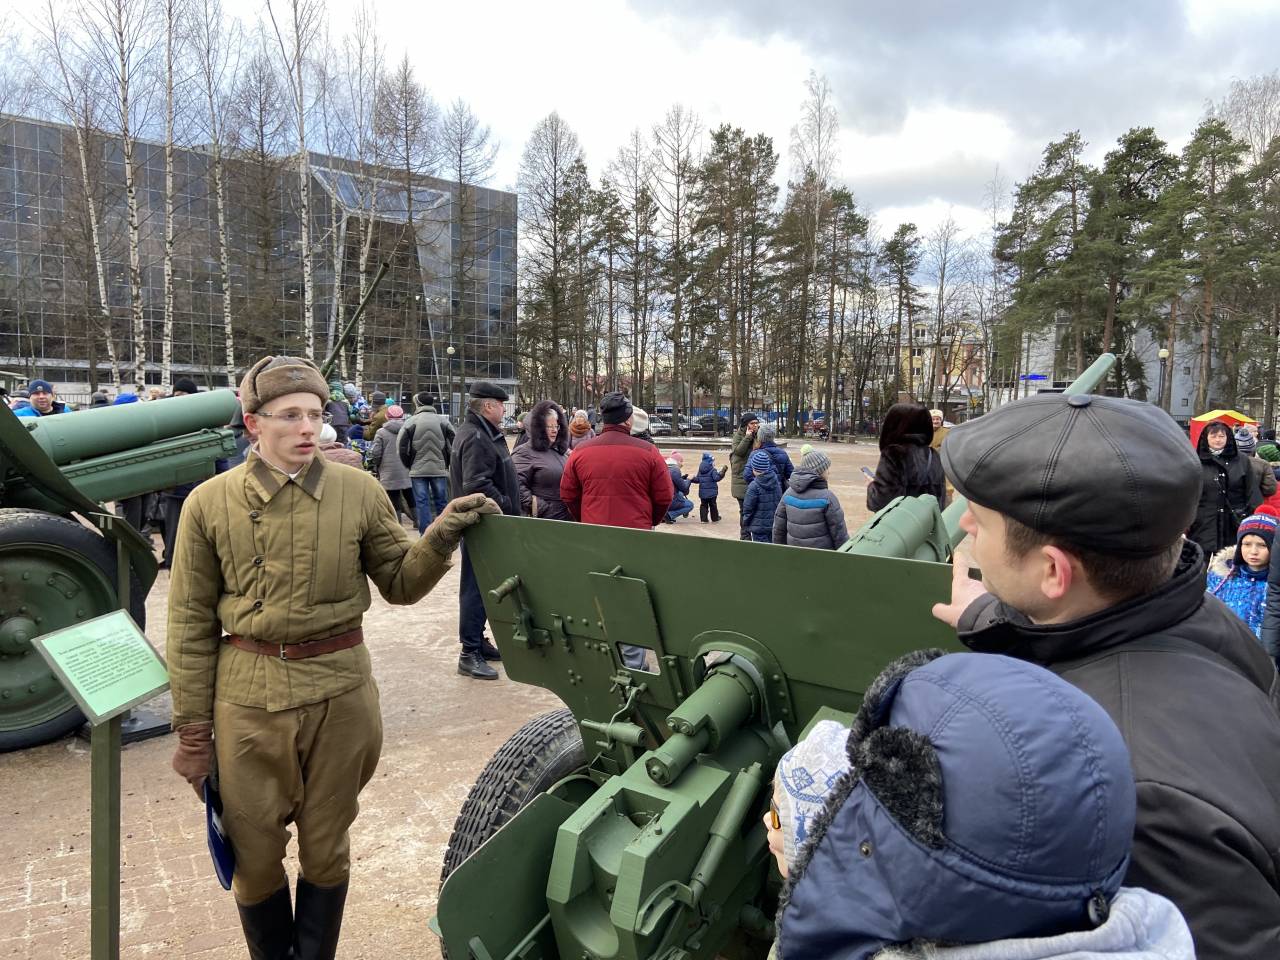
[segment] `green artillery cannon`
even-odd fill
[[[232,390],[217,391],[41,418],[20,419],[0,403],[0,752],[50,741],[79,726],[85,718],[30,643],[31,638],[119,609],[123,583],[128,583],[129,607],[135,622],[144,625],[146,596],[156,578],[157,566],[151,544],[122,519],[106,513],[102,504],[209,478],[217,460],[235,455],[234,433],[222,427],[232,422],[239,405]],[[321,368],[327,378],[388,268],[383,263]],[[128,557],[125,581],[117,557]]]
[[[110,612],[119,606],[118,544],[128,559],[130,611],[139,625],[144,622],[146,596],[158,570],[150,543],[124,521],[108,515],[100,504],[211,477],[216,460],[235,453],[233,432],[217,428],[231,421],[237,401],[230,389],[202,394],[25,420],[0,405],[0,752],[54,740],[83,722],[82,714],[29,642],[33,637]]]
[[[509,679],[551,689],[568,708],[531,719],[495,754],[464,801],[445,855],[435,927],[451,960],[700,960],[712,957],[765,957],[772,939],[779,878],[772,866],[761,821],[770,799],[772,774],[781,755],[819,718],[850,722],[863,692],[889,660],[909,651],[930,646],[959,649],[954,633],[930,616],[931,605],[949,596],[951,551],[961,539],[962,502],[942,513],[932,497],[896,499],[863,526],[841,552],[831,552],[508,517],[489,517],[467,534],[467,547]],[[1102,381],[1114,360],[1107,354],[1068,389],[1086,393]],[[647,649],[648,670],[629,669],[620,655],[623,643]]]

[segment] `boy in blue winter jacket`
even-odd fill
[[[829,457],[819,451],[812,451],[804,457],[799,468],[793,473],[775,514],[772,531],[772,542],[779,544],[824,549],[837,549],[849,538],[843,510],[839,501],[828,487],[826,476],[831,464]]]
[[[744,524],[752,541],[768,543],[772,542],[773,519],[782,497],[781,487],[773,468],[773,460],[765,450],[758,449],[749,456],[747,467],[753,478],[743,503],[743,514]]]
[[[1215,554],[1211,559],[1206,586],[1207,592],[1217,597],[1260,638],[1265,606],[1270,559],[1277,527],[1277,517],[1259,513],[1247,517],[1240,523],[1234,548],[1229,547]],[[1269,651],[1274,658],[1276,651]]]
[[[695,479],[698,484],[700,522],[707,523],[709,513],[711,522],[720,522],[720,516],[717,503],[718,491],[718,482],[725,477],[728,467],[722,467],[717,472],[711,453],[703,453]]]

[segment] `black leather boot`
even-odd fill
[[[480,654],[485,661],[494,662],[500,662],[502,658],[501,654],[497,647],[486,637],[481,637]]]
[[[249,906],[237,904],[242,925],[251,960],[296,960],[293,949],[294,933],[294,918],[290,900],[290,891],[287,884],[263,902]]]
[[[311,884],[300,876],[297,882],[297,906],[294,925],[294,943],[293,956],[298,960],[334,960],[339,938],[348,886],[347,880],[335,886],[324,887]]]
[[[460,656],[458,663],[458,673],[475,679],[496,680],[499,676],[496,670],[490,666],[479,652],[464,652]]]

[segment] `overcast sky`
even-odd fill
[[[908,218],[926,230],[949,213],[971,230],[985,225],[984,188],[998,167],[1011,185],[1032,171],[1046,142],[1079,128],[1096,162],[1131,125],[1152,125],[1172,146],[1180,148],[1203,114],[1206,102],[1221,98],[1232,80],[1280,68],[1280,0],[1049,0],[886,2],[839,0],[528,0],[474,4],[377,0],[379,23],[393,61],[407,49],[420,78],[442,104],[461,96],[491,128],[502,146],[492,186],[513,188],[524,142],[536,121],[556,109],[578,134],[594,177],[600,174],[632,128],[647,130],[676,101],[689,106],[708,128],[725,122],[770,135],[789,169],[789,133],[797,119],[810,69],[828,76],[841,114],[839,175],[886,233]],[[350,19],[351,0],[329,0],[332,33],[337,36]],[[224,0],[253,16],[260,0]]]

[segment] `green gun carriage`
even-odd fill
[[[924,646],[960,649],[953,631],[931,617],[931,604],[948,598],[963,501],[940,511],[933,497],[899,498],[869,520],[840,551],[822,551],[520,518],[488,516],[467,534],[467,547],[509,679],[546,687],[566,706],[530,720],[490,759],[461,808],[444,859],[435,929],[450,960],[699,960],[719,956],[763,959],[770,947],[779,885],[762,826],[777,760],[818,719],[851,721],[865,689],[891,659]],[[1088,393],[1103,381],[1115,358],[1105,354],[1067,390]],[[629,669],[621,657],[622,644],[646,648],[648,670]]]
[[[19,418],[0,404],[0,751],[17,749],[53,740],[84,723],[82,714],[30,642],[31,638],[119,609],[122,579],[117,558],[126,557],[130,613],[140,625],[145,623],[145,599],[158,570],[151,544],[122,519],[107,514],[102,504],[201,480],[213,475],[216,460],[236,453],[233,432],[219,428],[231,421],[238,404],[230,389],[38,418]]]

